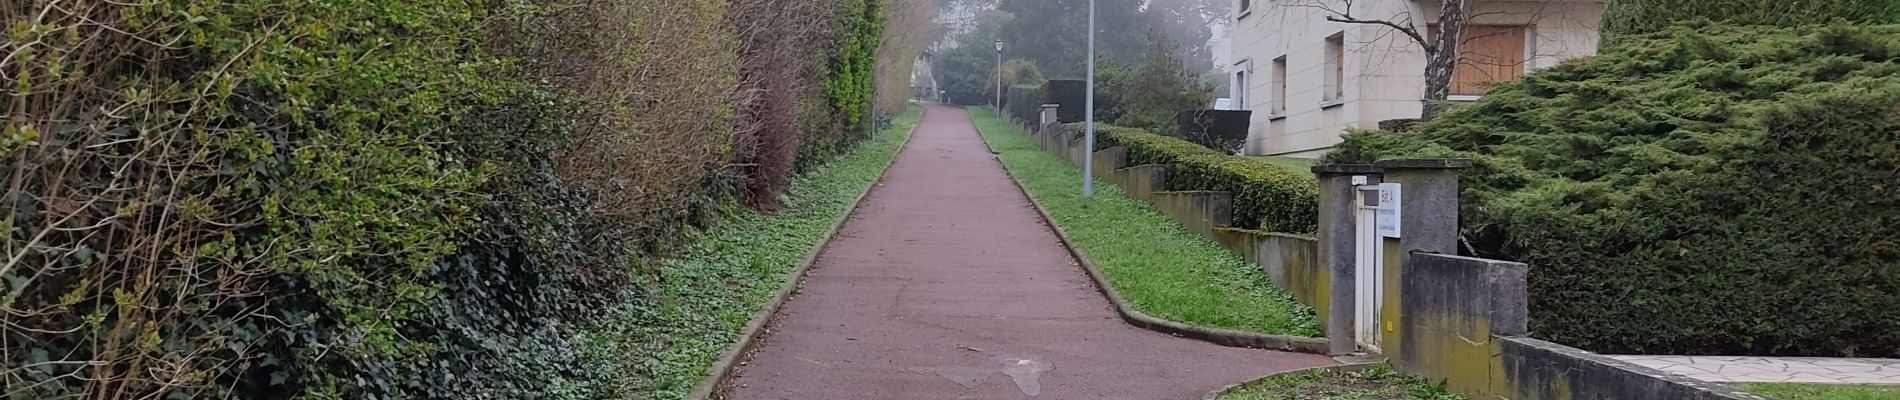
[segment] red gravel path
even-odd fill
[[[1029,398],[1064,399],[1193,399],[1224,385],[1292,369],[1334,363],[1324,356],[1223,347],[1123,325],[1013,184],[980,139],[963,109],[929,105],[922,125],[879,184],[822,253],[798,293],[775,318],[761,347],[731,382],[731,399],[1010,399]]]

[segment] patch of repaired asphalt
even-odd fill
[[[933,373],[967,389],[975,388],[988,381],[990,377],[999,374],[1009,376],[1020,391],[1026,395],[1035,396],[1041,393],[1041,378],[1043,373],[1054,369],[1053,365],[1034,356],[1026,357],[994,356],[982,365],[973,367],[959,366],[952,366],[929,368],[912,368],[912,372],[924,372]]]

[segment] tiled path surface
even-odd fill
[[[978,137],[963,109],[930,105],[922,125],[885,176],[821,254],[800,291],[773,320],[762,346],[730,383],[729,399],[887,400],[894,399],[1191,399],[1222,386],[1291,369],[1335,363],[1324,356],[1224,347],[1124,325],[1069,256]]]
[[[1772,357],[1678,356],[1614,355],[1609,357],[1709,382],[1778,382],[1801,383],[1900,384],[1900,359]]]

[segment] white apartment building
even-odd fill
[[[1388,21],[1413,27],[1422,34],[1432,34],[1441,0],[1233,0],[1235,20],[1232,32],[1231,97],[1238,108],[1253,111],[1246,154],[1317,158],[1334,146],[1348,128],[1376,128],[1379,121],[1420,117],[1423,105],[1425,55],[1420,45],[1401,31],[1385,25],[1332,22],[1327,17]],[[1472,100],[1484,95],[1488,82],[1516,79],[1526,71],[1552,66],[1567,58],[1595,54],[1598,41],[1598,25],[1605,5],[1603,0],[1467,0],[1471,16],[1452,85],[1452,100]]]

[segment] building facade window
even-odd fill
[[[1270,110],[1270,114],[1275,115],[1285,115],[1287,111],[1287,99],[1288,85],[1287,78],[1288,74],[1287,61],[1287,57],[1283,55],[1273,60],[1272,65],[1272,88]]]
[[[1322,95],[1322,101],[1329,103],[1343,101],[1345,90],[1344,85],[1345,65],[1343,32],[1326,38],[1324,50],[1324,85]]]
[[[1251,108],[1248,102],[1248,95],[1249,83],[1247,70],[1236,71],[1232,93],[1233,101],[1237,110],[1247,110]]]

